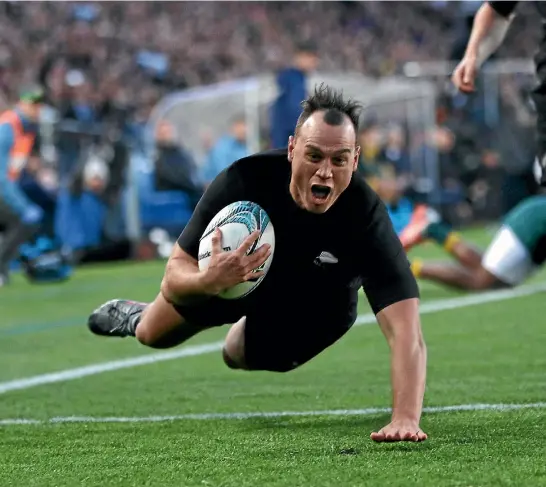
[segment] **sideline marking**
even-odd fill
[[[42,385],[67,381],[111,371],[186,357],[195,356],[218,351],[222,348],[224,342],[215,342],[206,344],[189,346],[176,350],[144,355],[131,358],[99,363],[81,367],[14,380],[0,382],[0,394],[12,391],[25,389]],[[498,301],[502,301],[535,294],[546,291],[546,283],[538,283],[538,284],[523,286],[519,288],[481,293],[421,303],[420,308],[421,315],[489,303]],[[375,316],[371,313],[358,316],[355,325],[361,325],[375,323]]]
[[[140,417],[111,417],[77,416],[55,417],[45,420],[18,418],[10,419],[0,419],[0,426],[25,425],[35,425],[77,423],[145,423],[190,420],[242,420],[254,418],[306,417],[319,416],[367,416],[390,413],[392,408],[367,408],[365,409],[351,409],[345,410],[341,409],[327,410],[295,411],[264,412],[207,413]],[[546,402],[525,404],[473,404],[427,407],[423,408],[424,413],[469,412],[482,411],[494,411],[503,412],[527,409],[546,409]]]

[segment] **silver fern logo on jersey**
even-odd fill
[[[323,251],[315,258],[314,263],[317,265],[321,266],[324,264],[336,264],[339,262],[337,257],[336,257],[332,254],[331,253],[326,251]]]

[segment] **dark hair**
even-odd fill
[[[314,55],[318,55],[318,48],[316,44],[312,41],[303,41],[296,43],[295,49],[296,53],[306,53]]]
[[[325,111],[323,120],[329,125],[337,126],[342,124],[347,116],[350,120],[357,134],[358,133],[359,121],[362,108],[361,104],[351,99],[345,101],[341,92],[336,90],[323,83],[315,87],[314,93],[306,98],[301,104],[303,109],[297,121],[295,132],[297,133],[299,129],[312,114],[318,111]]]

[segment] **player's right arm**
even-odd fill
[[[364,291],[390,348],[391,355],[392,411],[391,422],[370,436],[375,441],[423,441],[428,437],[419,427],[425,390],[426,372],[426,347],[422,334],[419,313],[419,292],[416,281],[410,270],[406,255],[396,234],[384,205],[377,196],[373,195],[369,197],[373,205],[368,222],[364,231],[362,250],[362,275]]]
[[[161,286],[161,292],[167,301],[173,304],[184,304],[196,299],[215,295],[228,288],[252,278],[260,277],[261,273],[252,273],[254,269],[260,266],[269,256],[271,251],[268,245],[263,245],[249,256],[247,252],[259,236],[259,232],[254,232],[235,251],[223,252],[221,244],[221,233],[218,229],[212,237],[212,252],[210,261],[206,270],[200,271],[198,265],[198,254],[200,238],[213,217],[222,209],[230,203],[244,199],[244,188],[235,167],[229,167],[217,176],[208,188],[198,204],[190,220],[180,236],[170,256]]]
[[[483,3],[476,14],[471,33],[464,56],[452,75],[452,81],[459,90],[466,93],[474,91],[476,75],[482,64],[498,49],[505,37],[510,24],[513,19],[513,13],[518,1],[492,1]]]

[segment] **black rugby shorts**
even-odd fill
[[[316,304],[303,301],[299,302],[297,308],[285,308],[282,304],[282,299],[272,299],[272,305],[266,309],[242,310],[237,301],[217,300],[194,306],[175,306],[182,317],[193,325],[202,328],[216,327],[237,322],[242,316],[246,316],[245,333],[245,362],[249,369],[282,372],[291,370],[309,361],[338,340],[350,329],[354,319],[349,308],[346,315],[341,317],[330,314],[321,309],[316,312]]]

